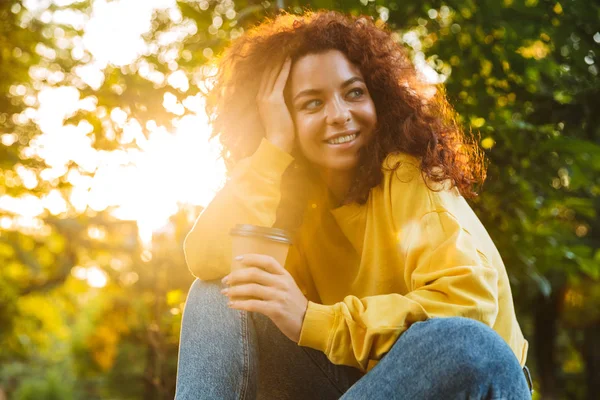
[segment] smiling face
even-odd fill
[[[352,175],[356,169],[359,159],[359,149],[367,144],[372,138],[377,120],[375,107],[358,67],[350,62],[342,52],[337,50],[329,50],[322,53],[309,54],[300,58],[293,64],[290,76],[288,98],[288,106],[293,118],[296,130],[297,142],[304,156],[324,174],[331,178],[339,176],[347,177]]]

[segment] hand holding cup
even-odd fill
[[[220,291],[231,299],[229,306],[236,309],[252,312],[258,312],[270,318],[280,331],[291,340],[298,344],[304,319],[308,305],[308,301],[288,271],[273,257],[261,254],[247,254],[237,257],[237,261],[241,262],[245,267],[232,271],[222,282],[231,286]]]
[[[291,243],[291,238],[286,230],[244,224],[240,224],[231,230],[232,240],[232,260],[231,273],[223,279],[223,283],[231,286],[221,291],[232,300],[229,305],[232,308],[254,312],[258,312],[270,318],[283,334],[295,342],[299,341],[301,329],[308,305],[308,301],[291,274],[284,268]]]

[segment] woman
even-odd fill
[[[442,91],[419,82],[413,65],[388,31],[376,27],[369,19],[348,17],[335,12],[306,12],[302,17],[285,14],[259,25],[234,42],[221,58],[216,83],[208,97],[207,108],[231,169],[229,181],[197,220],[184,245],[187,264],[197,279],[190,289],[182,322],[176,399],[366,399],[530,399],[528,382],[523,371],[528,347],[517,322],[505,267],[490,237],[462,196],[473,196],[473,185],[482,182],[485,175],[478,147],[466,140]],[[242,258],[246,268],[230,273],[231,251],[230,228],[240,223],[280,227],[294,232],[294,242],[284,266],[268,256],[250,253]]]

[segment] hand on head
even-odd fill
[[[258,109],[265,132],[266,139],[290,154],[294,144],[294,124],[284,99],[284,90],[291,68],[291,57],[288,56],[282,63],[278,62],[265,69],[262,76],[259,90],[256,97]]]

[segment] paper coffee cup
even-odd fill
[[[249,254],[260,254],[272,256],[284,268],[289,248],[292,243],[290,235],[285,230],[246,224],[238,224],[230,232],[232,239],[232,253],[231,272],[242,268],[247,267],[234,258],[240,255]]]
[[[231,229],[230,234],[232,237],[232,271],[243,267],[241,263],[234,258],[239,255],[250,254],[248,253],[269,255],[276,259],[282,266],[285,266],[288,250],[292,242],[289,234],[285,230],[246,224],[238,224],[235,228]]]

